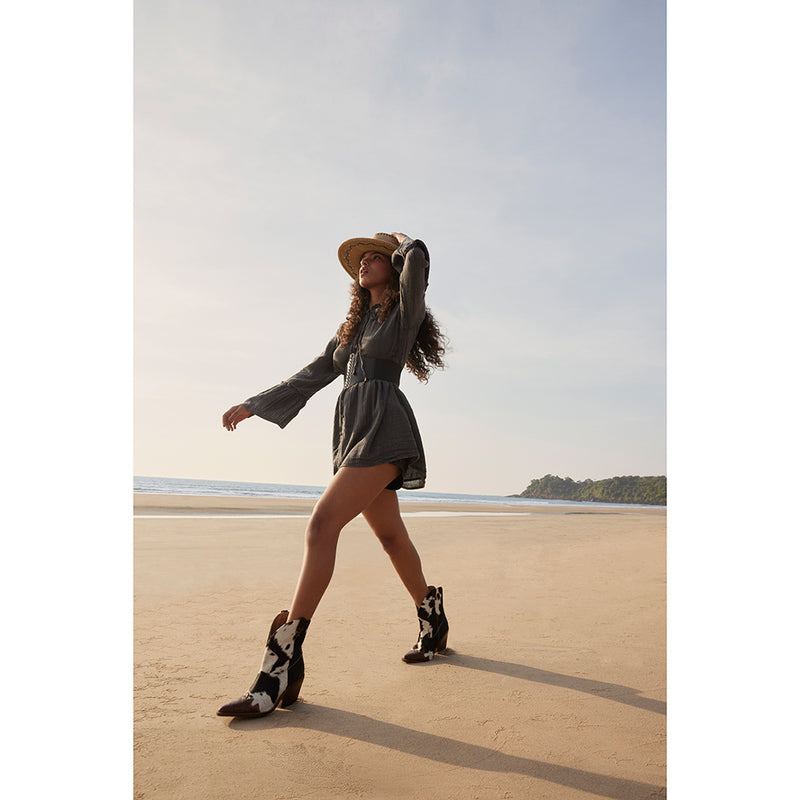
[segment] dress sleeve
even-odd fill
[[[329,384],[340,374],[334,365],[333,354],[338,345],[338,336],[334,336],[320,355],[292,377],[246,400],[243,405],[254,414],[283,428],[298,414],[311,396]]]
[[[416,329],[426,314],[425,302],[425,293],[428,282],[430,267],[429,253],[425,244],[419,239],[406,239],[402,245],[392,254],[392,267],[400,274],[400,302],[401,314],[405,324],[410,328]]]

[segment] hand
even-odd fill
[[[391,235],[397,239],[399,245],[402,245],[405,240],[410,238],[406,234],[397,232],[393,232]]]
[[[252,416],[252,413],[243,405],[239,404],[232,407],[223,415],[222,420],[223,427],[230,431],[232,431],[236,429],[238,423]]]

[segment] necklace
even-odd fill
[[[362,320],[348,360],[345,376],[345,387],[349,387],[355,383],[356,365],[360,366],[361,376],[361,380],[366,379],[366,372],[361,351],[361,343],[367,323],[366,315]]]

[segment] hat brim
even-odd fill
[[[347,240],[341,244],[338,250],[338,258],[347,273],[354,279],[358,278],[361,258],[365,252],[372,251],[381,253],[391,257],[400,244],[393,245],[379,239],[358,237]]]

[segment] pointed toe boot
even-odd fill
[[[443,605],[443,588],[430,586],[424,600],[417,610],[420,628],[418,639],[413,648],[403,656],[403,661],[410,664],[423,663],[433,660],[435,654],[442,652],[446,649],[448,640],[449,628]]]
[[[273,621],[266,646],[261,668],[250,690],[244,695],[220,707],[216,714],[220,716],[245,717],[259,717],[270,713],[279,706],[286,708],[296,701],[305,676],[302,645],[310,621],[302,618],[287,622],[288,612],[283,610]]]

